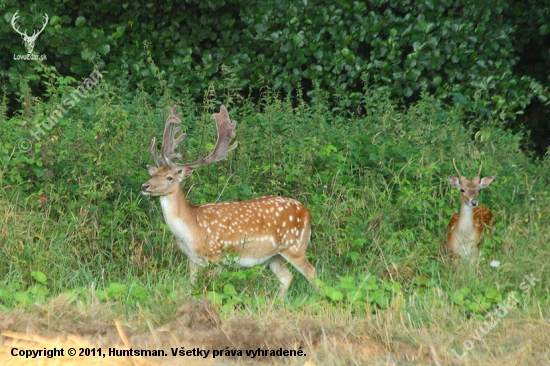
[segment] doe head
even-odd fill
[[[455,160],[453,157],[453,163],[454,167],[458,174],[458,177],[450,176],[448,178],[450,182],[455,188],[459,190],[461,194],[461,198],[462,202],[471,206],[472,207],[478,206],[478,196],[482,189],[486,188],[495,178],[491,176],[480,178],[480,174],[482,169],[482,162],[480,166],[478,173],[475,177],[470,180],[468,179],[459,172],[456,166]]]

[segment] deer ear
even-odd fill
[[[155,173],[157,172],[158,168],[157,168],[153,166],[147,165],[147,167],[148,171],[151,176]]]
[[[182,168],[178,175],[178,181],[181,182],[186,179],[193,173],[194,169],[195,168],[185,167],[183,168]]]
[[[482,189],[487,187],[494,179],[493,175],[488,177],[483,177],[480,181],[479,188]]]
[[[453,176],[449,176],[448,178],[450,183],[457,189],[460,190],[461,188],[459,178]]]

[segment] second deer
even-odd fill
[[[152,178],[141,186],[144,195],[159,196],[165,222],[174,236],[179,247],[189,259],[191,280],[195,279],[197,267],[212,262],[216,263],[231,257],[239,266],[250,267],[266,263],[280,281],[279,297],[282,297],[291,284],[293,277],[282,258],[289,262],[311,282],[316,271],[306,258],[306,251],[311,235],[311,216],[309,210],[299,202],[290,198],[269,196],[241,202],[210,203],[195,206],[188,203],[181,185],[182,181],[190,176],[196,168],[225,159],[230,151],[237,147],[237,142],[229,145],[235,134],[236,123],[230,121],[227,109],[221,105],[220,112],[211,116],[216,120],[218,135],[216,146],[210,155],[190,164],[176,164],[170,160],[182,157],[174,151],[186,134],[175,138],[175,134],[180,130],[180,114],[176,114],[176,106],[169,108],[169,116],[166,120],[161,150],[161,155],[157,153],[156,138],[153,137],[150,149],[157,167],[147,166]]]
[[[461,199],[461,207],[459,213],[455,214],[451,219],[448,226],[447,249],[454,259],[458,257],[465,261],[472,263],[479,254],[478,244],[481,243],[483,232],[488,228],[494,228],[494,224],[493,215],[489,209],[483,206],[478,204],[478,196],[481,190],[487,187],[495,178],[491,176],[480,178],[482,167],[481,163],[477,176],[469,180],[459,172],[456,166],[455,160],[453,157],[453,164],[455,169],[458,174],[458,177],[449,176],[449,180],[452,185],[460,191]]]

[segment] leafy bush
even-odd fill
[[[315,1],[294,0],[289,2],[267,1],[252,3],[240,0],[218,2],[190,1],[182,2],[171,0],[161,6],[148,0],[141,0],[121,5],[104,0],[84,3],[52,2],[23,6],[13,0],[8,0],[2,7],[5,23],[0,24],[0,34],[5,41],[0,78],[7,86],[7,94],[21,96],[20,83],[29,83],[34,87],[48,88],[49,79],[34,68],[33,63],[12,60],[12,54],[24,52],[20,36],[10,28],[11,16],[19,9],[22,30],[41,25],[43,13],[50,13],[50,22],[37,42],[36,53],[48,55],[47,64],[53,65],[61,75],[72,75],[76,80],[85,77],[97,66],[110,80],[127,79],[131,86],[154,94],[160,81],[162,90],[187,91],[196,99],[211,82],[222,82],[228,72],[237,76],[233,88],[258,93],[268,80],[276,89],[294,93],[301,87],[312,97],[316,86],[329,91],[340,108],[358,107],[363,85],[362,76],[367,75],[367,83],[375,82],[395,96],[418,99],[423,89],[471,110],[514,122],[535,97],[546,103],[548,98],[548,58],[521,58],[516,49],[534,48],[544,55],[549,32],[546,22],[549,10],[532,1],[520,3],[491,0],[482,6],[472,1],[347,1],[331,4]]]

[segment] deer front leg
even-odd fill
[[[287,267],[285,263],[279,256],[270,260],[269,266],[272,271],[278,278],[281,284],[280,285],[278,296],[279,299],[283,299],[285,294],[289,287],[293,279],[293,275],[292,274]]]
[[[197,273],[198,269],[196,264],[189,259],[190,277],[190,281],[193,285],[196,281],[197,277]]]

